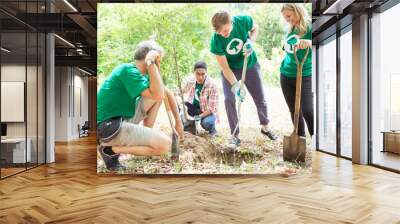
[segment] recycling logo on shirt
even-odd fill
[[[243,45],[243,41],[242,40],[237,38],[233,38],[229,43],[226,48],[226,52],[231,55],[235,55],[239,53],[241,50]]]
[[[287,53],[292,54],[294,53],[294,48],[293,50],[294,45],[300,44],[299,43],[299,36],[297,35],[291,35],[287,37],[284,43],[284,48]]]
[[[201,90],[200,89],[196,89],[195,92],[196,92],[195,95],[195,100],[199,101],[200,103],[200,99],[199,98]]]

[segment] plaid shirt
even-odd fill
[[[211,77],[207,76],[205,80],[203,88],[201,91],[199,99],[200,105],[200,110],[203,112],[209,110],[214,114],[218,113],[217,112],[218,98],[218,92],[217,87],[214,80]],[[187,99],[188,102],[193,103],[193,101],[195,94],[196,79],[194,75],[192,75],[187,78],[183,90],[184,93],[189,93],[189,95]]]

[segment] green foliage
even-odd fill
[[[254,8],[249,12],[257,23],[260,28],[260,32],[257,39],[258,44],[262,46],[266,58],[271,59],[272,55],[272,49],[282,46],[282,40],[285,35],[284,25],[283,21],[280,10],[281,10],[282,4],[264,4],[260,7]]]
[[[279,65],[284,55],[273,49],[280,49],[284,34],[283,22],[280,12],[281,4],[240,4],[236,3],[222,4],[142,4],[109,4],[99,3],[98,8],[98,87],[118,64],[132,62],[135,48],[138,43],[153,37],[165,49],[166,53],[161,65],[161,69],[164,82],[171,87],[176,87],[178,83],[178,73],[182,80],[191,73],[195,62],[203,59],[208,65],[208,72],[211,76],[220,77],[220,69],[216,61],[215,56],[210,53],[209,48],[210,39],[213,32],[210,20],[214,12],[222,8],[228,8],[233,15],[240,14],[251,15],[260,28],[260,32],[256,44],[256,50],[260,63],[267,61],[267,65],[261,65],[264,78],[270,85],[278,85]],[[178,65],[175,64],[175,56]]]

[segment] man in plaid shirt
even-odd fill
[[[207,75],[207,66],[205,62],[199,60],[194,66],[194,74],[188,77],[185,83],[183,90],[184,94],[189,93],[188,97],[185,103],[187,107],[188,114],[193,117],[196,121],[200,121],[202,127],[209,132],[212,137],[216,134],[216,130],[215,125],[217,117],[216,116],[218,104],[218,92],[217,87],[214,80]]]

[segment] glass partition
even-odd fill
[[[336,83],[336,36],[333,36],[319,46],[318,53],[318,95],[318,111],[319,115],[318,126],[319,133],[318,134],[318,149],[324,151],[331,153],[336,153]]]
[[[4,178],[36,166],[45,163],[45,71],[45,61],[46,57],[45,46],[46,42],[44,34],[32,27],[18,20],[11,14],[0,11],[0,38],[1,54],[0,61],[1,101],[0,110],[1,132],[0,157],[0,178]],[[4,8],[15,9],[15,17],[24,16],[24,12],[33,13],[40,13],[44,12],[44,1],[0,1],[0,7]]]
[[[371,124],[372,149],[371,162],[376,165],[400,171],[400,102],[399,98],[400,92],[400,69],[398,59],[398,52],[400,52],[400,45],[397,44],[397,39],[398,32],[392,27],[397,27],[397,24],[400,19],[400,5],[397,5],[382,13],[374,15],[371,19],[372,42],[371,57],[372,62],[371,83],[371,116],[372,126]]]
[[[340,37],[340,123],[341,121],[340,128],[341,126],[340,137],[341,141],[340,152],[341,156],[352,158],[352,36],[351,25],[343,33]]]

